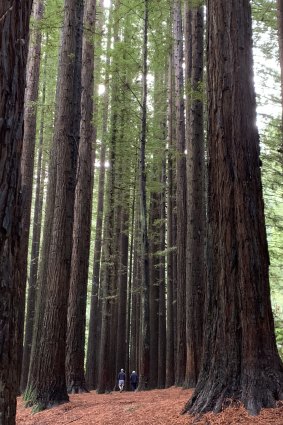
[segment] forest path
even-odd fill
[[[155,390],[144,392],[114,392],[108,395],[98,395],[94,392],[87,394],[74,395],[70,397],[70,402],[54,408],[32,415],[30,409],[26,409],[21,398],[18,398],[17,425],[65,425],[69,424],[82,425],[172,425],[190,424],[207,425],[250,424],[283,425],[283,405],[277,409],[266,409],[257,417],[250,417],[243,408],[229,408],[219,415],[209,414],[201,418],[193,418],[187,415],[180,415],[180,412],[192,393],[190,390],[184,390],[173,387],[165,390]]]

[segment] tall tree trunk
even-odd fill
[[[142,84],[143,88],[142,101],[142,105],[140,149],[140,204],[141,232],[141,275],[142,279],[141,306],[141,324],[140,347],[140,375],[138,389],[143,390],[147,389],[150,377],[149,375],[150,367],[150,353],[149,312],[149,252],[147,226],[147,210],[146,187],[146,173],[145,158],[147,123],[147,80],[148,70],[147,66],[148,54],[148,21],[149,7],[148,0],[144,0],[144,22],[143,45],[143,65]]]
[[[128,203],[126,198],[121,210],[120,219],[120,227],[119,250],[120,260],[118,278],[118,319],[116,331],[117,333],[116,362],[116,371],[122,368],[125,368],[126,360],[126,333],[127,311],[127,288],[128,266],[129,227],[129,220]]]
[[[101,258],[102,236],[103,214],[105,179],[105,144],[103,143],[101,147],[100,156],[100,166],[98,190],[97,215],[94,251],[94,260],[92,284],[91,295],[91,301],[89,325],[89,330],[87,354],[86,365],[86,381],[89,389],[92,390],[96,388],[99,367],[98,365],[100,332],[101,320],[101,300],[99,300],[100,274],[100,262]]]
[[[88,341],[86,363],[86,380],[89,390],[95,389],[97,385],[99,366],[99,349],[101,322],[101,299],[99,299],[100,277],[101,254],[102,242],[103,217],[104,205],[105,181],[105,170],[106,148],[105,139],[107,134],[109,102],[109,78],[110,56],[108,53],[106,61],[106,69],[104,86],[105,90],[103,97],[103,116],[100,154],[99,163],[100,165],[99,172],[98,193],[95,236],[94,248],[93,271],[91,294],[91,300],[89,326]],[[100,0],[100,13],[96,28],[100,37],[97,43],[97,51],[99,51],[102,41],[102,31],[104,19],[103,8],[103,0]],[[110,52],[111,36],[110,16],[109,18],[107,37],[107,44],[106,51]],[[100,58],[96,59],[96,68],[99,72]],[[98,89],[98,80],[96,84]]]
[[[165,255],[164,257],[165,247],[166,225],[165,221],[166,217],[165,208],[166,207],[165,200],[166,174],[166,166],[165,159],[163,159],[162,164],[161,176],[160,180],[161,186],[161,191],[159,196],[160,204],[159,206],[160,210],[159,216],[160,214],[159,249],[160,254],[159,261],[159,323],[158,336],[159,340],[158,345],[158,388],[164,388],[166,379],[166,299],[165,295],[166,291],[165,266]],[[163,143],[166,139],[165,134],[164,133]],[[165,156],[165,149],[164,151],[164,158]]]
[[[20,232],[21,210],[20,193],[21,189],[20,172],[20,166],[22,146],[24,106],[24,97],[29,28],[29,21],[32,1],[22,2],[21,7],[10,0],[2,0],[0,6],[0,59],[0,141],[0,190],[1,194],[0,217],[0,281],[1,293],[0,316],[0,420],[2,425],[14,425],[16,412],[16,396],[18,388],[17,364],[21,360],[17,358],[18,352],[18,344],[22,333],[17,330],[23,301],[19,298],[24,296],[23,291],[19,291],[19,285],[21,281],[20,256]]]
[[[87,391],[84,374],[85,329],[86,317],[86,304],[89,258],[92,202],[93,174],[93,164],[95,161],[95,146],[92,152],[92,146],[94,131],[92,123],[93,107],[93,78],[94,56],[93,36],[95,29],[96,0],[88,0],[85,6],[82,63],[82,88],[81,111],[82,115],[80,133],[79,156],[77,168],[77,182],[75,194],[74,217],[73,240],[71,270],[69,302],[68,307],[68,322],[66,356],[66,376],[68,392],[75,393]]]
[[[134,247],[134,230],[136,211],[135,212],[136,196],[136,186],[137,168],[135,168],[135,180],[133,190],[132,198],[131,215],[130,213],[131,225],[129,231],[130,232],[129,261],[128,283],[127,294],[127,317],[126,340],[126,349],[127,347],[125,370],[130,374],[131,366],[131,325],[132,321],[131,321],[133,305],[133,269]],[[129,379],[126,382],[126,390],[130,390],[130,384]]]
[[[277,399],[283,399],[283,366],[277,351],[271,305],[268,272],[269,261],[266,237],[260,168],[258,131],[255,125],[256,117],[255,93],[253,83],[252,32],[250,2],[246,0],[239,2],[223,0],[209,0],[207,13],[208,19],[208,174],[208,277],[204,324],[204,356],[196,390],[186,408],[192,412],[219,411],[232,400],[240,400],[251,414],[257,414],[262,407],[274,407]],[[221,37],[228,32],[230,37]]]
[[[181,8],[181,4],[180,0],[175,0],[173,7],[173,27],[174,49],[174,60],[176,104],[176,165],[176,183],[177,189],[176,198],[177,220],[177,324],[176,369],[175,384],[182,387],[185,378],[186,358],[186,330],[185,311],[186,289],[186,230],[187,226],[186,203],[186,168],[185,145],[185,127],[184,104],[184,89],[183,66],[183,38]]]
[[[131,326],[130,361],[130,370],[139,370],[139,344],[140,338],[139,338],[140,308],[140,289],[141,285],[140,268],[140,234],[139,211],[140,201],[138,196],[136,200],[135,214],[134,239],[134,248],[133,271],[133,280],[131,298]]]
[[[110,365],[111,354],[109,348],[111,343],[110,339],[111,325],[112,300],[113,292],[113,275],[114,271],[113,264],[115,257],[114,241],[115,233],[115,185],[116,151],[118,124],[118,104],[119,86],[117,80],[117,59],[113,60],[112,95],[112,106],[111,129],[109,153],[109,158],[110,168],[109,170],[106,194],[106,207],[104,223],[104,236],[103,247],[104,261],[102,265],[103,281],[101,282],[102,304],[102,311],[101,332],[99,358],[99,371],[97,391],[99,393],[110,392],[113,388],[113,376],[111,376]],[[117,0],[113,14],[114,16],[114,50],[117,45],[118,41],[119,0]]]
[[[149,384],[150,388],[156,388],[158,381],[158,347],[159,337],[158,333],[159,327],[159,269],[158,265],[159,259],[156,254],[159,250],[158,225],[157,223],[160,218],[159,194],[156,192],[152,192],[150,198],[149,223],[149,251],[150,255],[149,262],[149,267],[150,271],[149,274],[150,278],[149,287],[149,318],[150,340],[150,379]],[[154,181],[155,175],[157,173],[153,173],[151,181]]]
[[[18,327],[19,331],[18,374],[18,379],[20,384],[23,349],[24,322],[25,312],[25,300],[27,273],[28,252],[30,223],[33,182],[34,160],[36,137],[36,125],[37,109],[36,105],[38,100],[39,81],[41,53],[41,36],[40,21],[42,20],[44,11],[44,4],[42,0],[36,0],[33,5],[33,17],[36,27],[30,41],[28,57],[26,85],[25,98],[24,127],[23,148],[22,153],[21,164],[22,186],[21,190],[22,194],[22,231],[20,251],[21,269],[20,280],[20,301],[19,320]]]
[[[281,126],[282,141],[280,150],[283,157],[283,0],[277,0],[277,8],[278,26],[279,46],[279,54],[281,73],[281,105],[282,109]]]
[[[36,405],[40,410],[68,400],[65,376],[65,353],[67,318],[67,306],[69,290],[70,270],[72,247],[72,236],[74,193],[74,171],[76,167],[76,148],[78,144],[78,132],[80,97],[80,68],[82,4],[80,0],[66,0],[60,57],[60,62],[58,79],[60,88],[60,93],[58,100],[57,118],[55,123],[54,144],[56,148],[56,168],[57,174],[56,183],[55,204],[47,271],[46,302],[42,325],[41,342],[36,361],[37,365],[29,390],[31,398],[30,402]]]
[[[175,381],[174,336],[174,316],[174,287],[176,283],[175,274],[174,272],[176,260],[175,246],[174,217],[175,206],[174,203],[174,174],[173,168],[174,163],[173,158],[174,120],[174,101],[173,97],[174,87],[174,82],[172,70],[172,54],[169,58],[168,81],[168,143],[169,147],[167,160],[168,164],[167,169],[168,169],[167,200],[167,245],[168,249],[167,260],[167,290],[166,309],[167,313],[166,334],[166,387],[169,387],[173,385]]]
[[[36,188],[34,211],[31,254],[30,267],[28,293],[27,307],[26,316],[25,335],[23,357],[22,365],[21,384],[20,386],[22,394],[26,388],[29,370],[34,320],[35,312],[36,290],[40,246],[42,214],[45,171],[45,154],[43,158],[44,125],[45,117],[46,87],[46,60],[47,56],[45,56],[44,65],[44,70],[42,96],[42,108],[40,122],[40,127],[38,153],[37,167]]]
[[[192,8],[191,15],[192,37],[191,41],[192,45],[192,70],[190,83],[191,91],[190,99],[189,124],[190,129],[187,150],[187,185],[188,189],[187,196],[188,223],[187,234],[187,281],[186,304],[186,327],[187,349],[187,361],[185,386],[188,388],[195,388],[199,372],[202,353],[203,312],[205,285],[205,263],[204,259],[205,249],[205,183],[204,160],[204,148],[202,86],[203,62],[203,6]]]

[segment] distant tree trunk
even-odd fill
[[[116,355],[116,371],[122,368],[125,368],[126,360],[126,349],[127,351],[126,341],[127,305],[127,288],[128,266],[129,227],[129,220],[128,203],[126,198],[121,210],[120,219],[120,227],[119,250],[120,262],[119,266],[118,279],[118,321],[116,325],[117,340]]]
[[[42,214],[45,170],[45,154],[43,158],[44,123],[45,117],[44,111],[46,98],[46,55],[44,63],[44,71],[42,94],[42,108],[40,122],[39,142],[38,151],[36,187],[33,224],[32,241],[30,267],[28,293],[27,307],[26,316],[25,335],[23,357],[22,365],[21,384],[20,386],[22,394],[26,388],[29,370],[34,320],[35,312],[36,290],[40,247],[41,229]]]
[[[4,54],[0,54],[0,141],[0,191],[1,195],[0,218],[0,282],[1,292],[0,315],[0,415],[1,425],[14,425],[16,412],[16,396],[18,388],[17,364],[21,360],[17,358],[18,352],[19,333],[17,329],[21,312],[22,301],[19,297],[24,297],[23,291],[19,291],[19,283],[21,282],[20,251],[21,236],[20,232],[21,210],[20,193],[21,189],[20,172],[20,166],[22,146],[24,106],[24,97],[29,28],[29,21],[32,1],[22,2],[21,7],[10,0],[2,0],[0,6],[0,51]]]
[[[161,187],[161,191],[159,195],[160,205],[159,204],[160,213],[159,250],[160,254],[159,259],[159,323],[158,336],[159,340],[158,345],[158,388],[164,388],[166,379],[166,300],[165,296],[166,290],[165,267],[165,258],[164,254],[165,250],[165,241],[166,231],[165,220],[166,216],[165,211],[165,197],[166,175],[166,169],[165,158],[162,162],[161,179],[160,178]],[[166,138],[164,133],[164,146]]]
[[[110,338],[111,328],[112,298],[113,294],[113,279],[115,255],[114,239],[115,235],[115,187],[116,165],[116,154],[118,131],[118,118],[119,86],[117,80],[117,64],[116,59],[113,63],[112,84],[112,109],[109,151],[109,159],[110,167],[108,177],[106,192],[106,199],[104,225],[103,250],[104,260],[102,264],[102,279],[101,283],[102,305],[101,334],[99,352],[99,364],[97,393],[111,392],[113,388],[113,380],[115,377],[111,375],[110,364],[111,354],[109,348],[111,344]],[[113,30],[114,44],[114,50],[117,45],[118,41],[119,5],[119,0],[117,0],[113,13],[114,17],[114,26]]]
[[[174,101],[173,97],[174,87],[174,82],[172,70],[172,54],[169,58],[168,81],[168,144],[169,146],[167,163],[168,161],[167,172],[168,176],[167,197],[167,247],[168,251],[167,258],[167,290],[166,309],[167,313],[166,334],[166,387],[169,387],[173,385],[175,381],[174,337],[174,286],[176,282],[174,270],[175,257],[176,257],[174,249],[175,249],[174,226],[174,183],[173,160],[173,152],[174,122],[173,118],[174,114]]]
[[[101,257],[102,235],[103,213],[105,178],[105,144],[103,143],[101,147],[100,156],[100,166],[98,190],[97,215],[94,251],[94,260],[92,284],[91,297],[90,317],[89,322],[89,330],[87,354],[86,365],[86,381],[89,389],[91,390],[95,389],[97,384],[98,370],[99,345],[101,320],[101,301],[99,300],[100,264]]]
[[[41,32],[39,24],[42,19],[44,11],[44,5],[42,0],[36,0],[33,5],[33,18],[37,26],[30,40],[27,67],[27,72],[25,98],[24,127],[23,148],[21,161],[22,189],[21,187],[22,197],[22,234],[20,242],[20,258],[21,262],[20,285],[20,301],[19,320],[18,327],[19,331],[18,342],[19,346],[18,359],[18,379],[21,380],[21,372],[23,349],[24,321],[25,313],[25,300],[27,273],[28,252],[30,223],[33,182],[34,160],[36,137],[36,123],[38,94],[41,56]]]
[[[80,73],[81,33],[83,5],[80,0],[66,0],[60,57],[60,62],[58,79],[60,88],[60,95],[58,99],[57,119],[55,124],[54,143],[56,147],[56,158],[57,172],[54,214],[47,271],[46,302],[42,325],[40,346],[38,354],[36,372],[31,383],[30,391],[31,403],[36,405],[40,410],[68,400],[65,376],[65,353],[67,318],[67,306],[69,290],[70,270],[72,243],[72,234],[75,180],[74,173],[76,166],[76,154],[78,143],[78,127],[80,116]]]
[[[139,211],[139,200],[138,196],[136,201],[135,213],[134,240],[133,279],[131,297],[131,303],[132,307],[131,312],[131,329],[130,358],[130,371],[139,369],[139,340],[140,309],[140,294],[141,290],[140,263],[140,234]]]
[[[253,84],[252,33],[250,2],[246,0],[239,2],[224,0],[209,0],[207,13],[208,21],[208,162],[208,278],[204,325],[204,352],[202,365],[196,389],[186,408],[195,414],[211,410],[218,412],[233,401],[240,400],[251,414],[257,414],[262,407],[274,407],[276,400],[283,399],[283,366],[277,351],[270,297],[268,273],[269,261],[265,228],[259,153],[259,138],[256,126],[256,112],[255,93]],[[228,31],[230,37],[221,37]]]
[[[185,312],[186,290],[186,231],[187,225],[186,202],[186,168],[185,145],[185,127],[184,104],[184,93],[183,62],[183,33],[182,28],[181,5],[180,0],[175,0],[173,7],[173,27],[174,49],[174,69],[175,73],[176,113],[176,184],[177,188],[176,197],[177,223],[177,325],[176,368],[175,385],[182,386],[185,378],[186,358],[186,329]]]
[[[109,53],[106,60],[106,69],[104,86],[105,90],[103,97],[103,116],[100,153],[99,162],[100,165],[99,172],[98,193],[95,236],[94,248],[93,271],[91,294],[88,341],[86,361],[86,380],[89,390],[95,389],[97,385],[99,366],[99,349],[101,322],[101,300],[99,299],[100,277],[101,252],[102,242],[103,217],[104,205],[105,179],[105,170],[106,148],[105,140],[107,132],[109,103],[109,78],[110,56]],[[102,41],[102,31],[104,19],[103,12],[103,0],[100,0],[100,14],[96,25],[97,29],[96,31],[100,36],[97,47],[98,52]],[[110,24],[108,26],[106,51],[109,52],[111,43],[111,29]],[[96,59],[96,68],[99,72],[100,58]],[[95,85],[98,87],[98,80]]]
[[[81,98],[82,115],[80,133],[79,157],[77,167],[77,182],[75,194],[73,240],[69,301],[68,308],[68,322],[66,356],[66,371],[67,389],[69,393],[79,393],[87,391],[84,374],[85,331],[86,315],[86,303],[89,259],[92,203],[93,173],[93,164],[95,160],[95,147],[92,149],[94,130],[92,123],[93,107],[93,78],[94,56],[93,36],[95,29],[96,0],[87,0],[85,7],[82,64],[82,100]]]
[[[277,8],[278,26],[279,46],[279,56],[280,60],[281,76],[281,105],[282,109],[281,128],[282,140],[281,144],[281,148],[280,150],[283,157],[283,0],[277,0]]]
[[[119,201],[123,196],[122,184],[121,175],[122,177],[120,151],[121,147],[120,144],[123,139],[124,128],[123,119],[123,107],[120,103],[119,110],[119,119],[117,119],[117,133],[115,167],[115,176],[114,178],[115,182],[114,193],[114,226],[112,235],[112,247],[111,276],[110,291],[111,295],[110,304],[110,343],[108,347],[109,352],[109,373],[112,378],[112,389],[116,389],[118,383],[116,374],[121,368],[125,368],[125,366],[118,365],[119,369],[117,371],[117,337],[120,331],[117,327],[119,320],[118,316],[119,300],[119,285],[120,261],[123,254],[119,251],[121,223],[122,203]],[[123,95],[118,98],[122,99]],[[123,329],[124,334],[125,329]]]
[[[148,54],[148,21],[149,7],[148,0],[144,0],[144,22],[143,45],[143,63],[142,84],[143,88],[142,101],[142,105],[140,149],[140,194],[141,242],[141,276],[142,280],[141,289],[141,324],[140,347],[140,371],[138,390],[147,390],[150,377],[149,375],[150,367],[150,352],[149,313],[149,252],[147,226],[147,213],[146,190],[146,171],[145,158],[147,123],[147,80],[148,70],[147,66]]]
[[[187,196],[188,223],[187,236],[187,281],[186,304],[186,327],[187,349],[187,361],[185,387],[193,389],[196,385],[200,367],[202,352],[203,312],[205,285],[205,263],[204,259],[205,249],[205,187],[204,154],[203,116],[202,87],[203,61],[203,6],[192,8],[191,14],[192,18],[192,36],[191,40],[192,46],[192,70],[190,84],[191,89],[189,118],[189,135],[187,151],[187,185],[188,189]]]
[[[157,388],[158,378],[158,347],[159,337],[158,333],[159,327],[159,270],[158,266],[159,258],[155,255],[159,250],[158,225],[157,223],[160,218],[159,194],[156,192],[152,192],[150,198],[149,223],[149,251],[150,255],[149,262],[150,275],[149,288],[149,318],[150,340],[150,373],[149,388]],[[152,174],[152,180],[154,180],[156,172]]]
[[[126,346],[127,350],[126,355],[126,362],[125,367],[127,372],[130,373],[132,369],[131,368],[131,326],[132,320],[131,322],[133,303],[133,274],[134,240],[134,228],[136,212],[135,213],[136,195],[136,180],[137,168],[135,168],[135,183],[133,188],[132,201],[131,212],[130,216],[131,224],[130,228],[129,259],[128,287],[127,294],[127,313]],[[129,390],[130,388],[130,383],[128,378],[126,384],[126,389]]]
[[[99,366],[99,371],[97,391],[99,393],[110,392],[113,388],[113,377],[110,372],[110,352],[109,348],[110,344],[111,311],[112,305],[111,300],[113,295],[112,290],[112,278],[113,266],[114,248],[112,244],[114,237],[115,220],[114,201],[115,173],[116,145],[117,123],[117,113],[114,111],[112,118],[111,143],[109,156],[110,162],[109,178],[106,192],[107,200],[104,224],[104,241],[103,246],[104,256],[103,271],[102,291],[102,311],[101,334],[100,343]]]

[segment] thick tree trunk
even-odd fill
[[[36,104],[38,97],[41,53],[41,38],[40,21],[42,20],[44,11],[44,4],[42,0],[36,0],[33,5],[33,17],[36,27],[33,35],[31,38],[29,47],[27,71],[25,98],[24,127],[23,148],[21,162],[21,173],[22,179],[21,183],[22,201],[22,234],[20,244],[20,258],[21,262],[20,287],[19,286],[21,305],[20,303],[18,330],[19,330],[18,342],[19,346],[18,359],[18,378],[20,384],[23,349],[24,322],[25,312],[25,302],[29,238],[30,223],[32,196],[33,182],[34,160],[36,137],[36,125],[37,109]]]
[[[44,128],[45,115],[44,111],[46,99],[46,58],[45,56],[42,98],[42,108],[40,122],[40,128],[37,166],[36,189],[34,211],[32,241],[29,280],[27,307],[26,316],[25,335],[23,357],[22,366],[21,383],[20,387],[22,394],[26,388],[29,370],[34,321],[35,313],[36,291],[40,246],[42,214],[44,185],[46,162],[43,150]]]
[[[185,378],[186,358],[186,323],[185,319],[186,285],[186,230],[187,226],[186,201],[186,168],[185,145],[185,127],[184,104],[184,93],[183,62],[183,38],[181,8],[181,4],[180,0],[175,0],[173,8],[173,27],[174,49],[174,58],[176,105],[176,184],[177,188],[176,197],[177,221],[177,327],[176,331],[177,335],[176,348],[176,369],[175,384],[182,387]]]
[[[95,161],[95,147],[92,148],[94,129],[92,124],[93,106],[93,78],[94,56],[93,36],[95,29],[96,0],[88,0],[85,6],[84,27],[82,62],[82,88],[81,111],[82,115],[81,120],[79,154],[77,169],[77,182],[75,194],[73,239],[71,270],[69,302],[68,307],[68,322],[66,356],[66,371],[67,389],[69,393],[79,393],[87,391],[84,374],[85,329],[86,317],[86,303],[89,259],[92,201],[93,175],[93,164]]]
[[[144,22],[143,45],[143,73],[142,77],[143,81],[142,107],[140,149],[140,207],[141,229],[141,276],[142,280],[141,305],[141,324],[140,347],[140,373],[138,389],[143,390],[147,389],[150,377],[149,375],[150,367],[150,352],[149,313],[149,248],[148,243],[147,220],[146,184],[146,175],[145,158],[147,123],[147,75],[148,71],[147,67],[148,51],[148,21],[149,7],[148,0],[144,0]]]
[[[63,402],[68,401],[65,376],[65,353],[67,318],[67,307],[69,288],[72,241],[73,210],[74,202],[74,171],[76,167],[76,149],[78,145],[78,133],[80,97],[80,68],[82,4],[80,0],[66,0],[58,80],[60,86],[54,137],[54,144],[56,148],[56,162],[57,176],[56,183],[55,204],[47,271],[46,302],[42,325],[41,341],[36,362],[35,374],[29,388],[31,403],[35,404],[40,410]]]
[[[202,353],[203,312],[205,285],[205,263],[204,259],[205,249],[205,187],[204,154],[203,113],[202,91],[203,51],[203,7],[192,8],[191,13],[191,18],[192,36],[191,40],[192,60],[192,66],[191,79],[189,83],[191,90],[189,104],[189,137],[187,147],[187,185],[188,189],[187,194],[188,225],[187,232],[187,281],[186,304],[186,328],[187,350],[187,361],[185,385],[186,388],[195,388],[199,372]]]
[[[283,399],[283,366],[277,351],[270,298],[268,271],[269,262],[264,217],[259,154],[259,139],[256,125],[256,109],[253,77],[251,11],[249,1],[235,2],[231,0],[209,0],[207,13],[208,19],[208,179],[208,278],[204,325],[204,356],[196,390],[186,408],[195,413],[212,410],[217,412],[234,400],[240,400],[251,414],[257,414],[262,407],[274,407],[277,399]],[[230,37],[221,37],[228,32]]]
[[[47,270],[51,239],[51,235],[54,213],[54,207],[56,187],[56,177],[57,173],[56,166],[56,146],[53,139],[51,149],[48,170],[48,184],[46,200],[46,207],[44,224],[43,239],[42,243],[39,267],[38,277],[35,290],[36,294],[34,322],[33,328],[32,343],[30,358],[30,362],[28,378],[28,382],[26,388],[26,392],[25,399],[29,400],[32,388],[35,382],[37,376],[41,334],[42,332],[43,320],[46,302],[47,300],[45,295],[47,288]]]
[[[21,211],[20,192],[21,188],[20,173],[20,166],[22,146],[24,106],[24,97],[29,28],[29,21],[32,1],[24,1],[19,5],[9,0],[2,0],[0,6],[0,141],[0,190],[1,194],[0,217],[0,282],[1,292],[0,315],[0,417],[1,425],[15,425],[16,397],[18,386],[17,366],[20,360],[17,359],[18,351],[19,333],[17,329],[21,312],[22,301],[19,296],[23,297],[23,292],[18,290],[21,281],[20,258],[20,231]]]

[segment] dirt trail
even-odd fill
[[[36,414],[31,414],[31,410],[25,408],[22,399],[18,398],[17,425],[65,425],[69,424],[80,425],[175,425],[183,424],[214,425],[244,424],[283,425],[283,405],[276,409],[265,409],[258,417],[250,417],[243,408],[228,408],[219,415],[209,414],[201,418],[193,418],[187,415],[180,415],[180,412],[192,393],[191,391],[172,387],[166,390],[156,390],[145,392],[127,392],[121,393],[117,392],[107,395],[97,395],[94,391],[88,394],[74,395],[70,397],[70,402],[52,409],[46,410]]]

